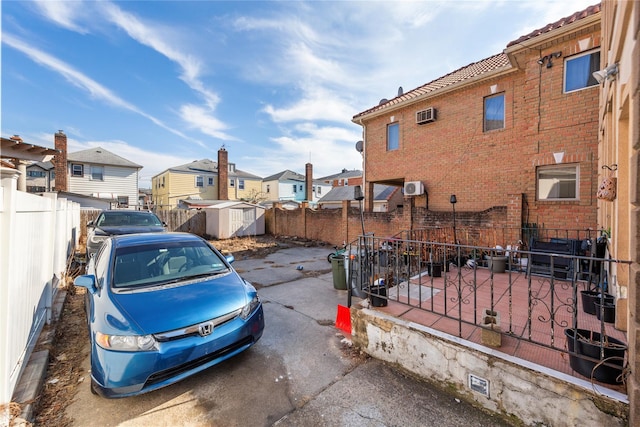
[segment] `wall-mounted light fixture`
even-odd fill
[[[592,74],[595,79],[599,83],[612,79],[618,72],[618,65],[615,63],[606,67],[605,69],[594,72]]]
[[[543,65],[546,61],[546,68],[550,68],[553,66],[552,62],[552,58],[559,58],[562,56],[562,52],[558,51],[544,56],[537,61],[538,65]]]

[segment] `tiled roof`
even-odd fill
[[[535,30],[528,34],[522,36],[516,40],[508,43],[507,47],[510,47],[516,44],[521,43],[541,35],[557,29],[582,19],[600,12],[602,6],[598,3],[583,10],[561,19],[553,23],[547,25],[542,28]]]
[[[508,57],[504,52],[468,65],[417,88],[407,92],[390,100],[382,100],[379,105],[357,114],[353,118],[354,121],[360,117],[379,111],[390,108],[435,91],[482,75],[502,68],[507,69],[511,67],[509,62]],[[600,3],[573,14],[523,36],[509,43],[507,47],[523,42],[545,33],[555,30],[572,23],[600,12]]]
[[[401,95],[358,114],[352,118],[355,119],[362,116],[397,105],[435,91],[472,78],[477,77],[492,71],[498,70],[502,68],[506,69],[511,68],[507,55],[503,53],[501,53],[468,65]]]

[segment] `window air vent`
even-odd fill
[[[423,124],[432,122],[436,120],[436,112],[435,108],[431,107],[428,108],[420,111],[416,111],[416,123],[419,124]]]

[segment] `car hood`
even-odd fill
[[[113,235],[130,234],[144,233],[159,232],[165,231],[165,228],[162,226],[103,226],[101,227],[97,227],[96,230],[97,234]]]
[[[216,276],[212,279],[198,280],[184,285],[167,288],[158,287],[143,292],[121,293],[112,293],[112,302],[117,306],[128,322],[122,322],[122,318],[110,326],[121,330],[144,334],[150,334],[170,331],[192,325],[219,317],[234,311],[240,309],[249,302],[248,295],[250,288],[246,286],[240,277],[234,273],[230,273],[223,276]]]

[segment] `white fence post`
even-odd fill
[[[1,168],[0,234],[3,242],[0,246],[0,405],[10,402],[17,383],[35,346],[43,325],[51,321],[52,307],[58,282],[64,279],[68,261],[78,241],[80,217],[79,204],[58,198],[56,194],[48,194],[44,197],[17,191],[17,178],[20,172],[9,168]],[[4,422],[0,413],[0,426]]]
[[[12,369],[9,345],[9,334],[10,330],[9,323],[10,316],[9,285],[10,245],[15,214],[15,202],[19,172],[13,169],[0,167],[0,188],[2,199],[0,206],[0,233],[4,242],[0,245],[0,370],[0,377],[5,378],[0,385],[0,404],[10,401],[13,385],[8,379]]]

